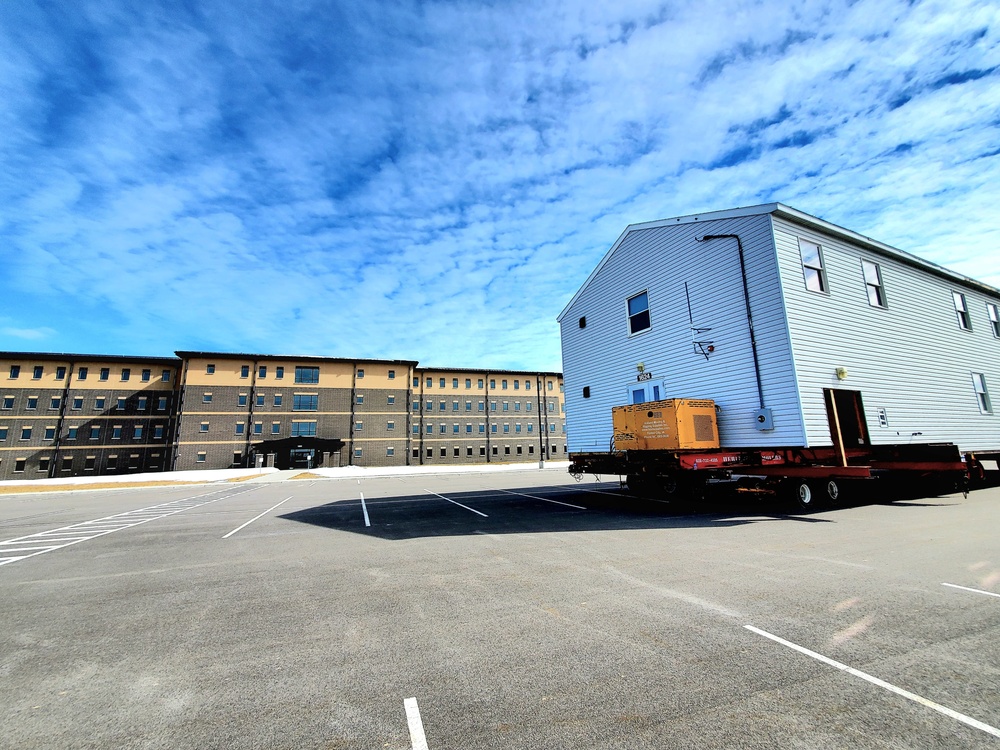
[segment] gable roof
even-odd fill
[[[568,311],[591,283],[628,235],[632,232],[674,225],[687,224],[733,218],[770,214],[816,230],[902,262],[1000,299],[1000,290],[982,282],[963,275],[917,256],[842,227],[781,203],[767,203],[753,206],[714,211],[628,225],[556,319],[561,323]]]

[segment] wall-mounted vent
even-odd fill
[[[590,388],[589,386],[585,386],[584,388],[583,386],[583,398],[590,398]]]
[[[579,328],[583,329],[584,328],[586,327],[586,317],[584,316],[579,318]]]

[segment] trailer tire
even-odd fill
[[[816,494],[810,484],[804,480],[798,479],[794,479],[787,482],[787,494],[799,509],[804,510],[810,510],[816,507]]]
[[[831,502],[836,503],[840,502],[841,492],[839,485],[834,479],[827,481],[826,486],[825,486],[827,497]]]

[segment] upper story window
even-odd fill
[[[445,388],[446,382],[445,378],[441,377],[440,379],[439,377],[439,385],[441,389]]]
[[[284,373],[284,366],[275,366],[275,379],[283,379]]]
[[[393,370],[388,370],[387,377],[388,375],[388,379],[395,379],[395,371]]]
[[[957,292],[953,292],[953,300],[960,328],[964,330],[972,331],[971,321],[966,302],[965,295]]]
[[[88,375],[88,367],[79,367],[78,372],[78,380],[86,380]]]
[[[41,379],[43,376],[44,370],[43,366],[38,365],[33,367],[33,379]]]
[[[885,308],[886,304],[879,264],[870,261],[862,260],[862,269],[869,303],[871,306]]]
[[[994,337],[1000,338],[1000,313],[997,304],[987,303],[987,309],[991,327]]]
[[[216,368],[215,364],[206,364],[206,374],[210,375],[215,373],[215,368]]]
[[[262,379],[266,378],[267,372],[267,366],[263,365],[258,367],[258,378]]]
[[[317,367],[295,366],[295,382],[298,383],[315,384],[319,383],[319,368]]]
[[[242,378],[248,378],[250,373],[250,365],[241,365],[240,376]]]
[[[800,252],[806,288],[812,291],[824,293],[828,291],[827,282],[820,245],[803,239],[799,239]]]
[[[141,378],[142,382],[150,382],[152,376],[151,369],[142,369],[141,374]]]
[[[121,371],[121,381],[125,382],[129,380],[131,372],[129,368],[123,368]]]
[[[459,386],[459,379],[457,378],[453,378],[452,381],[452,385],[453,389],[457,389]]]
[[[627,299],[627,305],[629,336],[648,329],[651,327],[648,299],[648,295],[645,291]]]
[[[163,369],[161,376],[161,382],[170,382],[171,371],[167,369]]]
[[[359,379],[363,379],[365,375],[364,369],[360,368],[358,369],[357,370],[357,378]]]
[[[318,394],[293,394],[293,410],[302,411],[314,411],[318,409]]]
[[[99,378],[103,381],[108,381],[110,374],[110,368],[101,368]]]
[[[21,368],[20,365],[11,365],[9,372],[9,379],[16,379],[19,377]]]

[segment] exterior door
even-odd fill
[[[846,449],[870,445],[870,437],[865,418],[861,392],[841,389],[825,389],[825,398],[829,424],[834,445],[838,446],[842,445]]]

